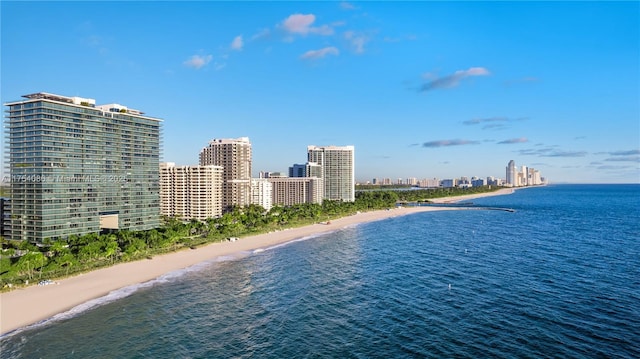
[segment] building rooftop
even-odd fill
[[[36,100],[41,99],[81,106],[91,107],[104,112],[126,113],[126,114],[145,117],[156,120],[162,120],[155,118],[147,117],[144,112],[115,103],[96,106],[96,99],[77,97],[78,96],[71,97],[53,94],[45,92],[40,92],[24,95],[22,97],[32,100]],[[18,104],[20,101],[6,103],[6,105]]]
[[[217,139],[213,139],[209,141],[209,144],[228,144],[232,143],[245,144],[250,144],[250,142],[249,137],[241,137],[237,138],[231,138]]]

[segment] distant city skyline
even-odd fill
[[[510,160],[506,165],[504,176],[489,176],[485,177],[462,175],[443,178],[427,178],[409,177],[403,178],[375,177],[370,180],[357,182],[357,184],[390,185],[408,185],[422,187],[452,187],[457,186],[459,182],[465,187],[470,186],[477,186],[492,185],[517,187],[530,186],[549,184],[549,179],[544,176],[538,169],[531,167],[526,164],[521,164],[517,167],[514,160]]]
[[[196,166],[199,152],[211,139],[249,137],[253,147],[253,178],[261,171],[286,172],[291,165],[305,162],[307,145],[355,146],[355,181],[363,182],[378,178],[414,178],[505,177],[505,165],[510,160],[536,168],[553,183],[639,183],[640,175],[640,2],[105,2],[26,2],[4,1],[0,3],[2,49],[0,87],[2,104],[20,100],[22,95],[43,92],[94,98],[100,104],[134,105],[149,116],[163,119],[163,161]],[[4,145],[2,158],[4,170],[8,156]]]

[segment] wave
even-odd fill
[[[336,231],[332,231],[328,232],[324,232],[306,236],[295,239],[282,243],[277,244],[270,246],[253,250],[252,254],[258,254],[265,251],[268,251],[286,246],[290,244],[300,242],[319,237],[335,232]]]
[[[121,288],[110,292],[106,295],[98,298],[92,299],[76,306],[67,311],[60,313],[36,323],[17,329],[0,336],[0,339],[5,339],[7,338],[28,330],[35,329],[57,322],[72,318],[95,308],[112,302],[129,296],[141,289],[150,287],[158,283],[165,282],[175,274],[173,272],[164,275],[153,280]]]
[[[159,284],[168,283],[180,278],[189,273],[198,272],[216,263],[238,260],[248,256],[252,253],[248,251],[243,251],[228,255],[222,255],[187,267],[169,272],[149,281],[135,284],[117,289],[110,292],[104,296],[89,300],[70,309],[71,310],[56,314],[51,317],[30,325],[13,330],[4,334],[0,335],[0,341],[28,330],[40,328],[50,324],[73,318],[88,311],[104,305],[127,297],[137,292],[142,289],[150,288]]]

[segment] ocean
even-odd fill
[[[166,276],[145,284],[126,288],[41,324],[11,333],[0,340],[1,358],[452,358],[640,358],[640,185],[551,185],[543,187],[520,189],[513,194],[473,200],[474,205],[514,209],[514,212],[478,209],[420,213],[363,224],[269,248],[216,259]]]

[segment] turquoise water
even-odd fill
[[[515,194],[475,200],[476,205],[511,208],[517,212],[474,210],[421,213],[364,224],[260,251],[243,253],[233,257],[219,258],[184,271],[173,273],[150,283],[126,289],[49,322],[3,337],[0,346],[2,358],[249,358],[373,358],[454,357],[458,358],[503,357],[640,358],[640,185],[555,185],[518,190]]]

